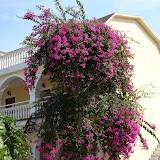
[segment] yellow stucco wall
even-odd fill
[[[1,76],[0,77],[0,85],[2,83],[4,79],[5,79],[12,74],[5,74],[7,75]],[[23,77],[24,77],[24,70],[19,70],[21,71],[14,72],[13,74],[17,74]]]
[[[147,90],[149,90],[157,93],[151,98],[143,98],[140,102],[145,109],[146,107],[145,114],[145,120],[146,120],[157,125],[157,135],[160,139],[160,123],[159,125],[160,102],[160,53],[156,43],[147,33],[143,28],[137,21],[132,19],[118,18],[114,17],[109,23],[114,29],[119,30],[127,34],[127,37],[132,38],[138,42],[138,43],[129,40],[129,44],[131,47],[133,53],[135,53],[135,58],[131,62],[135,67],[135,73],[133,77],[133,81],[136,87],[137,88],[141,88],[139,87],[147,84],[151,84],[155,86],[154,90],[151,88]],[[154,152],[153,151],[157,145],[157,141],[153,138],[147,133],[142,129],[143,135],[144,133],[144,138],[147,138],[148,142],[149,148],[146,152],[146,150],[141,150],[140,143],[137,142],[137,146],[135,148],[135,152],[131,155],[130,160],[149,160],[150,155]]]
[[[10,76],[16,74],[14,75],[19,75],[23,77],[24,77],[24,70],[20,70],[11,74],[7,74],[3,76],[0,76],[0,85],[3,81],[3,80]],[[39,77],[40,76],[43,69],[43,66],[40,66],[38,69],[36,76]]]
[[[25,90],[24,89],[25,85],[17,87],[16,88],[8,89],[4,90],[1,101],[1,105],[4,105],[5,101],[5,98],[15,97],[15,103],[29,100],[30,99],[29,94],[29,92]],[[10,97],[7,93],[8,90],[11,92],[11,96]],[[23,105],[27,103],[21,103],[23,104],[19,104],[19,105]]]

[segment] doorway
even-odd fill
[[[7,105],[6,108],[9,108],[14,106],[16,106],[11,104],[15,103],[15,97],[9,97],[11,98],[6,98],[5,101],[5,105]],[[9,105],[10,104],[12,105]]]

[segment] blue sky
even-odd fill
[[[56,12],[54,5],[54,1],[52,0],[0,0],[0,51],[8,52],[17,49],[21,47],[20,43],[24,40],[24,38],[30,34],[32,30],[32,26],[35,25],[29,21],[17,18],[17,15],[21,17],[26,13],[26,9],[32,10],[33,12],[37,13],[37,11],[35,5],[44,5],[46,9],[47,8],[51,8],[52,10]],[[141,16],[142,18],[151,29],[156,35],[156,36],[160,38],[160,0],[104,0],[81,0],[84,6],[87,15],[89,19],[90,18],[94,17],[99,18],[107,15],[114,12],[118,12],[121,13],[134,15]],[[61,4],[65,7],[69,5],[70,6],[74,6],[76,5],[75,0],[60,0]]]

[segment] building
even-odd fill
[[[160,96],[160,60],[160,41],[156,36],[139,16],[135,16],[116,13],[114,13],[107,16],[100,18],[100,20],[106,24],[110,25],[116,30],[118,30],[125,33],[129,40],[128,39],[130,48],[131,46],[131,51],[135,54],[135,58],[134,59],[131,63],[135,65],[134,66],[135,73],[133,77],[133,81],[136,87],[137,88],[141,88],[141,86],[148,85],[150,84],[154,86],[154,88],[150,87],[145,91],[149,92],[153,92],[154,93],[152,97],[153,98],[143,98],[140,102],[142,106],[146,108],[144,118],[149,122],[156,124],[157,128],[157,135],[160,135],[159,114],[160,108],[159,110],[160,100],[159,102]],[[160,159],[160,153],[158,156],[157,152],[158,154],[158,151],[155,152],[157,155],[153,154],[151,159],[151,155],[157,146],[157,143],[153,137],[152,137],[144,131],[144,138],[147,138],[148,142],[149,149],[147,151],[143,150],[142,151],[139,143],[137,143],[137,147],[135,147],[135,153],[131,155],[131,156],[130,160],[148,160],[149,158],[152,160],[156,160]],[[155,159],[152,157],[156,157]]]
[[[111,25],[115,29],[122,32],[126,33],[129,43],[131,47],[131,51],[135,54],[135,59],[131,61],[135,67],[135,74],[133,77],[133,81],[136,87],[139,88],[142,86],[151,84],[154,88],[153,87],[147,88],[147,92],[154,92],[152,98],[143,98],[140,102],[142,106],[146,108],[145,113],[145,119],[150,122],[156,124],[157,128],[157,135],[160,135],[159,115],[160,109],[159,110],[160,100],[160,73],[159,75],[160,67],[160,40],[156,36],[139,16],[134,16],[116,13],[106,16],[99,19],[106,24]],[[41,72],[43,68],[39,68],[37,75],[38,79],[36,80],[35,87],[32,91],[28,91],[24,90],[25,85],[23,82],[24,78],[23,69],[26,65],[24,62],[27,57],[28,57],[27,52],[28,48],[22,48],[5,54],[1,51],[0,64],[0,101],[1,105],[0,112],[2,116],[11,115],[18,120],[18,126],[24,126],[31,113],[35,110],[32,108],[30,109],[31,104],[37,99],[41,97],[48,96],[51,86],[49,82],[46,77],[41,77]],[[140,149],[140,145],[137,141],[137,145],[135,148],[135,153],[131,155],[130,160],[156,160],[160,159],[159,148],[156,149],[157,143],[154,138],[144,131],[144,137],[148,139],[149,150],[145,151]],[[32,149],[33,153],[33,157],[37,160],[39,160],[40,156],[38,152],[35,148],[35,144],[31,144]],[[30,137],[34,142],[34,137]],[[155,149],[158,150],[152,154]],[[42,82],[41,78],[44,80]]]

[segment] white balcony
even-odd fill
[[[22,63],[24,63],[25,59],[29,58],[28,57],[28,53],[27,55],[28,48],[22,48],[18,49],[14,51],[8,53],[2,56],[0,56],[0,70],[3,69],[14,66],[15,65]]]
[[[2,117],[5,117],[9,115],[12,117],[17,119],[18,120],[25,120],[29,118],[31,114],[31,104],[30,106],[29,101],[22,101],[24,102],[15,103],[1,106],[0,109],[0,115],[1,113]],[[21,105],[22,104],[24,105]],[[10,108],[7,108],[8,107]]]
[[[40,109],[40,107],[35,107],[34,109],[32,104],[30,104],[30,100],[27,101],[24,101],[16,103],[9,104],[7,105],[0,106],[0,115],[1,113],[2,117],[5,117],[9,115],[12,117],[17,119],[18,120],[27,120],[33,112],[34,112]],[[43,97],[43,99],[46,99],[50,97],[51,96],[46,96],[48,97]],[[39,101],[40,99],[41,98],[37,98],[36,101]],[[39,103],[43,102],[45,101],[42,101]]]

